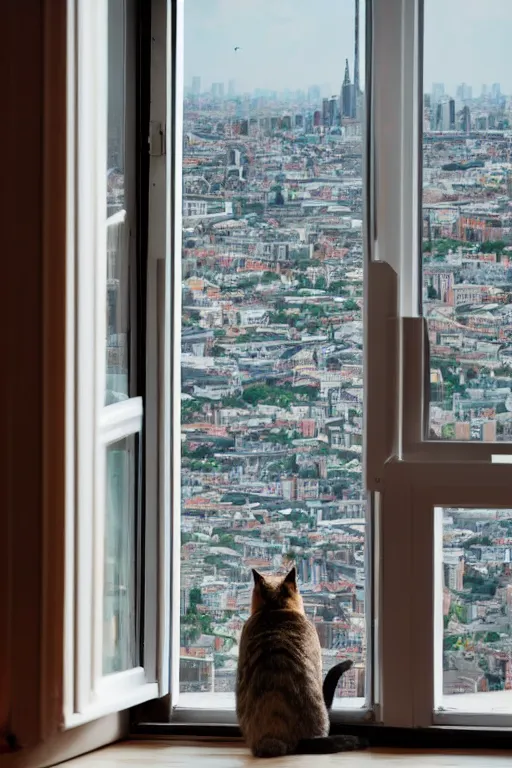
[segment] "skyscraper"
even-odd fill
[[[455,103],[454,99],[448,97],[444,97],[437,107],[437,121],[436,129],[442,131],[449,131],[455,129]]]
[[[354,85],[350,82],[349,63],[347,58],[346,61],[344,77],[341,92],[340,105],[341,109],[340,109],[342,117],[349,118],[354,117],[355,108],[354,101]]]
[[[432,101],[433,105],[439,103],[445,91],[443,83],[433,83],[432,88]]]
[[[332,127],[339,123],[338,118],[338,100],[336,96],[333,96],[329,101],[329,123],[330,127]]]
[[[323,125],[327,127],[329,124],[329,99],[325,97],[322,101],[322,121]]]
[[[199,95],[201,91],[201,78],[198,76],[194,76],[192,79],[192,93],[195,95]]]

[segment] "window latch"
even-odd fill
[[[163,156],[165,153],[165,128],[160,121],[150,121],[149,130],[149,152],[150,156]]]

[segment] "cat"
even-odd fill
[[[350,661],[338,663],[327,675],[322,686],[321,647],[315,627],[306,617],[302,599],[297,586],[296,569],[292,568],[285,577],[261,575],[253,569],[254,584],[250,616],[243,628],[240,642],[236,688],[237,715],[242,733],[254,756],[271,757],[289,754],[312,754],[331,753],[360,748],[363,744],[355,737],[347,736],[329,737],[329,710],[340,676],[353,665]]]

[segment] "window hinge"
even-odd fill
[[[165,126],[163,126],[161,122],[155,121],[150,121],[149,132],[149,152],[150,156],[161,156],[165,154]]]

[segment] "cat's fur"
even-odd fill
[[[236,691],[238,720],[246,742],[255,756],[270,757],[293,753],[326,753],[358,748],[360,744],[355,737],[328,737],[329,727],[328,709],[332,702],[337,683],[343,672],[351,666],[351,662],[341,662],[329,673],[322,688],[322,664],[321,649],[317,633],[312,623],[306,618],[302,600],[296,584],[296,572],[294,567],[285,577],[263,576],[253,570],[254,584],[250,617],[243,628],[239,651]]]

